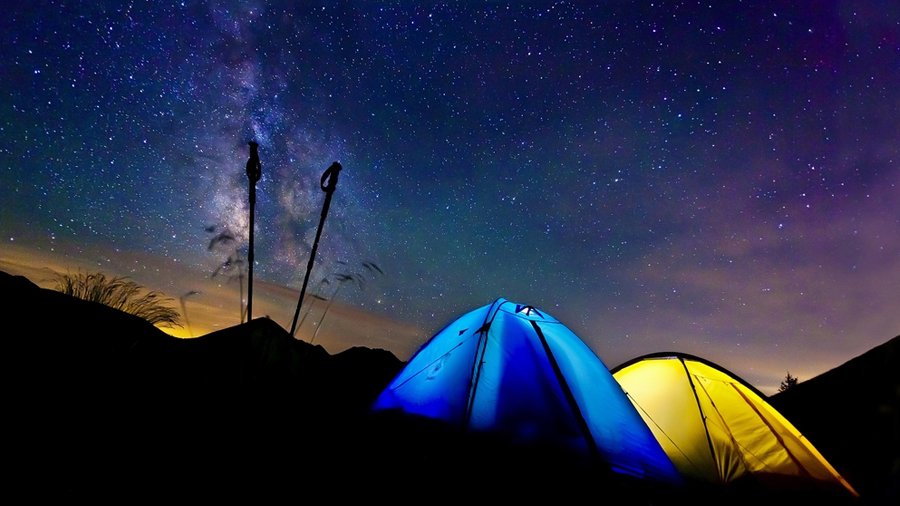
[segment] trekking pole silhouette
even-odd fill
[[[343,169],[339,162],[334,162],[323,174],[320,181],[320,187],[326,194],[320,220],[308,263],[306,272],[296,310],[294,316],[290,334],[294,337],[298,318],[307,286],[312,269],[320,238],[324,224],[329,208],[332,196],[337,184],[339,172]],[[328,180],[326,185],[326,177]]]
[[[248,284],[247,322],[251,321],[252,315],[253,277],[254,251],[254,231],[256,192],[256,184],[259,180],[261,176],[261,165],[258,154],[258,143],[249,141],[250,155],[246,167],[246,171],[249,181],[249,211],[250,215],[249,226],[249,244],[248,263],[249,267],[248,274],[249,279]]]

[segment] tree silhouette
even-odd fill
[[[107,278],[105,274],[99,273],[83,273],[79,272],[75,274],[68,273],[57,277],[55,290],[77,298],[102,304],[142,318],[155,326],[170,327],[181,326],[178,320],[180,316],[177,310],[168,307],[166,303],[174,300],[166,297],[161,292],[151,291],[144,293],[145,288],[126,277],[117,277]]]
[[[784,379],[780,384],[778,391],[783,392],[795,386],[798,382],[798,378],[791,375],[792,374],[788,371]]]

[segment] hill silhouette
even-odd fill
[[[16,463],[7,481],[36,499],[140,500],[359,500],[379,497],[402,503],[429,497],[442,501],[492,497],[573,501],[602,488],[606,500],[658,494],[644,483],[612,482],[553,448],[524,449],[481,435],[463,434],[433,421],[386,414],[380,417],[367,416],[369,404],[404,365],[390,352],[359,347],[332,356],[323,349],[292,338],[282,327],[264,318],[192,339],[177,339],[132,315],[38,287],[26,279],[0,272],[0,299],[7,351],[3,356],[8,388],[7,461]],[[771,398],[772,403],[799,428],[872,504],[896,496],[898,391],[897,337],[838,368]]]
[[[875,503],[881,503],[879,499],[900,498],[900,374],[900,335],[831,370],[770,397],[770,403],[792,422],[860,493]]]
[[[10,461],[18,462],[11,481],[34,495],[52,497],[131,498],[162,497],[203,492],[203,499],[283,494],[288,490],[268,482],[285,483],[285,472],[321,474],[341,453],[343,435],[359,425],[371,402],[403,365],[391,352],[356,347],[332,356],[320,347],[294,339],[276,323],[264,318],[193,339],[179,339],[168,335],[143,320],[114,309],[37,287],[25,278],[0,272],[0,306],[6,334],[4,364],[9,379]]]

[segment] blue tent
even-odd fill
[[[417,351],[408,364],[380,395],[373,406],[374,410],[399,409],[406,413],[439,419],[468,430],[493,432],[524,443],[549,443],[586,455],[592,455],[606,461],[615,472],[673,482],[679,481],[677,472],[650,431],[602,362],[576,335],[554,318],[532,307],[513,303],[502,299],[464,315],[437,334]]]

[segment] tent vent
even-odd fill
[[[532,306],[528,305],[521,305],[517,304],[515,312],[517,313],[523,313],[527,316],[531,316],[533,314],[537,315],[537,316],[542,318],[544,317],[537,309]]]

